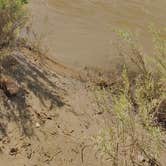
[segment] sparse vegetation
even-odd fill
[[[1,152],[7,151],[10,155],[17,155],[17,151],[30,161],[34,155],[40,153],[36,160],[41,160],[41,163],[50,162],[55,159],[58,154],[62,153],[60,157],[60,161],[64,160],[67,164],[68,153],[70,149],[74,154],[81,156],[81,164],[86,165],[84,162],[84,151],[89,145],[89,134],[93,129],[89,130],[91,123],[96,115],[101,115],[106,112],[111,115],[109,122],[93,140],[97,149],[105,160],[109,160],[112,166],[164,166],[163,158],[166,152],[166,87],[166,40],[162,36],[166,31],[156,31],[154,27],[150,27],[153,36],[155,51],[154,56],[145,56],[135,42],[133,34],[118,30],[118,35],[129,45],[130,51],[128,54],[121,50],[121,55],[130,59],[130,65],[126,60],[123,70],[118,78],[111,80],[107,78],[114,76],[97,68],[93,71],[87,68],[87,76],[89,80],[85,83],[73,78],[65,77],[51,70],[54,68],[61,71],[61,67],[56,62],[54,67],[52,63],[47,63],[45,66],[40,64],[40,59],[45,60],[40,47],[40,40],[36,41],[38,37],[34,32],[32,41],[26,38],[19,40],[20,31],[26,23],[27,18],[27,14],[25,6],[28,0],[0,0],[0,58],[3,58],[0,62],[0,110],[1,114],[0,131],[0,138],[2,145]],[[4,58],[2,55],[8,54],[8,47],[17,45],[18,43],[26,48],[36,54],[41,54],[38,58],[16,54]],[[92,90],[96,99],[92,98],[97,104],[97,111],[95,115],[91,106],[91,102],[88,97],[89,89],[95,84]],[[9,148],[3,148],[13,141],[3,140],[7,135],[16,137],[16,143],[10,145]],[[68,145],[68,138],[78,141],[77,146],[75,147]],[[81,103],[75,99],[84,94],[83,102],[88,98],[87,103]],[[42,133],[46,136],[49,133],[48,139],[51,145],[45,144],[46,137],[42,137]],[[51,149],[56,141],[56,145],[65,143],[63,149],[55,145],[55,149]],[[62,114],[55,112],[55,109],[59,109],[63,106]],[[23,135],[29,137],[28,143],[24,143]],[[95,129],[102,120],[102,115],[99,120],[94,126]],[[23,132],[20,139],[20,137],[16,128]],[[14,129],[8,130],[13,124],[17,124]],[[130,70],[131,62],[136,70]],[[31,137],[37,135],[37,142]],[[72,158],[68,160],[70,164],[75,160]],[[18,141],[20,145],[14,149],[10,147],[18,145]],[[78,138],[86,136],[87,142],[82,138]],[[79,84],[76,88],[71,86]],[[67,154],[63,153],[67,148]],[[38,150],[36,145],[41,146]],[[62,74],[65,69],[62,67]],[[83,85],[90,85],[88,88]],[[82,132],[77,135],[77,131]],[[25,151],[20,151],[25,147]],[[14,135],[10,135],[13,131]],[[62,142],[57,142],[62,139]]]
[[[4,47],[8,47],[13,45],[16,44],[16,40],[18,39],[21,28],[25,25],[26,20],[27,16],[26,11],[24,6],[27,2],[27,0],[0,0],[0,38],[0,48]]]
[[[152,57],[150,61],[146,61],[144,56],[134,44],[131,35],[128,33],[120,31],[119,33],[122,38],[129,43],[131,50],[132,54],[130,57],[131,62],[133,62],[139,71],[135,77],[131,77],[131,79],[127,68],[130,66],[125,66],[124,70],[123,70],[120,83],[113,86],[108,89],[107,87],[107,93],[105,93],[106,90],[102,88],[97,90],[96,97],[97,95],[97,102],[100,110],[110,112],[113,118],[111,121],[111,125],[108,129],[104,129],[95,139],[95,141],[99,151],[102,153],[103,157],[108,159],[112,161],[112,165],[128,166],[130,165],[134,166],[137,165],[141,166],[145,165],[150,166],[159,166],[164,164],[162,159],[162,155],[165,154],[166,146],[165,140],[166,138],[166,134],[163,128],[166,124],[166,110],[165,106],[161,108],[161,103],[165,102],[166,98],[165,80],[166,69],[165,71],[166,63],[166,50],[165,40],[160,39],[160,31],[158,32],[153,31],[154,33],[156,50],[156,54]],[[156,69],[152,71],[149,67],[151,62],[155,63]],[[98,99],[102,99],[102,102]],[[110,102],[112,103],[110,107]]]

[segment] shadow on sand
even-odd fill
[[[30,62],[22,55],[18,54],[14,55],[11,55],[5,58],[0,62],[3,69],[3,74],[7,75],[11,77],[19,83],[20,85],[25,84],[26,88],[24,86],[16,96],[8,97],[6,95],[1,92],[1,99],[3,99],[3,108],[1,103],[0,116],[0,118],[2,122],[5,118],[7,121],[14,121],[18,126],[24,135],[29,136],[29,137],[33,135],[33,129],[31,113],[29,110],[29,106],[30,107],[27,103],[27,97],[29,93],[33,93],[33,95],[39,99],[41,104],[45,107],[45,101],[49,101],[51,103],[51,107],[60,107],[64,106],[65,103],[63,101],[59,95],[58,97],[58,92],[60,88],[56,86],[56,84],[49,79],[49,74],[48,72],[41,69]],[[0,134],[6,135],[5,134],[5,125],[1,122],[0,124]],[[54,77],[56,77],[55,74]]]

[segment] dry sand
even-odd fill
[[[21,86],[21,91],[16,96],[8,97],[4,94],[2,90],[0,92],[0,159],[0,166],[93,166],[110,165],[108,161],[104,160],[98,152],[92,140],[92,138],[98,134],[101,128],[106,127],[106,121],[110,116],[107,112],[101,115],[97,114],[96,104],[93,99],[93,95],[87,85],[87,82],[79,80],[79,74],[73,70],[56,63],[51,62],[48,58],[41,62],[36,54],[32,57],[30,52],[25,51],[21,52],[16,52],[1,62],[4,69],[4,74],[8,75],[19,82]]]

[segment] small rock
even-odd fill
[[[145,162],[145,160],[144,156],[140,155],[138,155],[138,161],[141,162]]]
[[[40,126],[40,125],[37,121],[36,126],[38,129]]]
[[[10,153],[8,154],[12,155],[16,155],[18,153],[18,149],[16,148],[11,148]]]
[[[11,96],[15,95],[19,92],[20,88],[19,83],[18,85],[17,81],[14,80],[10,77],[6,76],[2,76],[0,79],[0,87],[4,92],[7,96]]]

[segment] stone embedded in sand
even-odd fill
[[[40,126],[40,124],[38,122],[35,124],[38,129]]]
[[[11,148],[9,154],[12,155],[16,155],[18,152],[18,148]]]
[[[11,77],[7,76],[1,76],[0,81],[0,88],[3,90],[6,95],[11,96],[15,95],[19,92],[20,88],[20,87],[17,81],[13,80]]]

